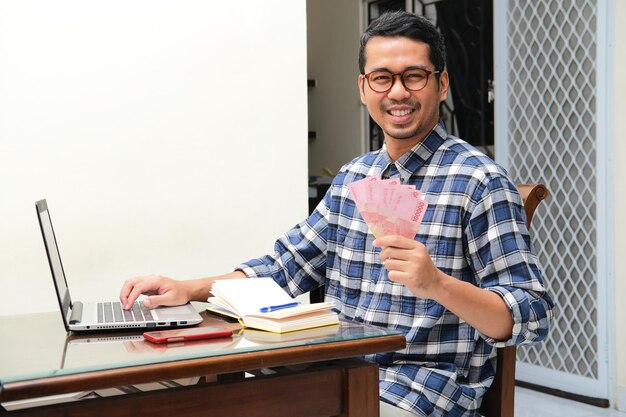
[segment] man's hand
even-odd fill
[[[157,275],[151,275],[149,276],[137,277],[127,280],[122,287],[120,294],[120,301],[124,309],[130,309],[138,297],[143,294],[148,296],[143,302],[146,307],[151,308],[159,306],[169,306],[185,304],[190,300],[190,295],[185,285],[185,281],[179,281],[169,278]]]
[[[181,305],[191,301],[206,301],[210,294],[211,287],[214,281],[220,279],[246,278],[246,276],[242,271],[236,270],[236,271],[220,276],[190,280],[185,280],[181,281],[157,275],[152,275],[132,278],[126,281],[123,286],[120,293],[120,301],[124,309],[130,309],[138,297],[143,294],[148,296],[143,302],[146,307],[151,308],[159,306],[168,306]]]
[[[434,264],[425,246],[420,242],[400,236],[386,236],[375,239],[374,246],[382,247],[380,257],[385,267],[388,271],[388,276],[390,280],[405,285],[416,297],[423,298],[436,299],[439,288],[440,289],[442,278],[442,273]]]
[[[381,247],[380,257],[388,272],[389,280],[405,285],[416,297],[433,299],[461,318],[482,333],[497,340],[506,340],[511,337],[514,323],[511,313],[502,298],[496,293],[476,286],[447,275],[437,268],[424,245],[419,242],[400,236],[386,236],[378,238],[374,241],[374,246]]]

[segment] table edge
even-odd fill
[[[6,383],[0,383],[0,402],[4,402],[98,389],[168,380],[196,376],[225,374],[269,367],[293,365],[347,358],[368,354],[395,351],[406,347],[405,337],[399,333],[362,339],[332,342],[224,355],[113,369],[88,372],[78,374],[54,376]]]

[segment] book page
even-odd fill
[[[213,283],[212,292],[215,297],[223,299],[231,306],[240,317],[252,314],[257,314],[261,308],[271,306],[281,305],[291,303],[295,301],[271,278],[242,278],[240,279],[230,279],[218,280]]]
[[[289,318],[315,312],[327,311],[333,308],[332,303],[325,302],[323,303],[303,304],[295,307],[284,309],[274,311],[265,313],[260,313],[258,312],[246,315],[247,316],[251,316],[262,317],[272,319],[282,319]]]

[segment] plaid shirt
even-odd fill
[[[296,226],[276,242],[274,255],[252,260],[237,267],[250,276],[270,276],[294,297],[325,284],[326,300],[334,303],[342,318],[401,331],[406,336],[407,347],[401,351],[369,355],[365,358],[380,365],[380,395],[382,400],[421,415],[471,416],[476,414],[480,401],[495,373],[496,347],[541,341],[547,335],[553,304],[547,293],[532,249],[520,196],[503,169],[464,141],[449,135],[440,122],[426,139],[393,163],[384,148],[357,158],[344,166],[334,180],[324,199],[307,219]],[[436,266],[446,274],[498,293],[509,308],[515,323],[511,339],[498,342],[482,334],[434,300],[416,298],[405,286],[390,281],[378,255],[380,250],[371,246],[374,239],[351,198],[347,184],[365,177],[391,175],[421,190],[429,204],[416,238],[426,246]]]

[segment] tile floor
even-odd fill
[[[515,393],[515,417],[626,417],[626,413],[617,411],[609,408],[601,408],[582,403],[561,398],[531,390],[523,388],[517,387]]]

